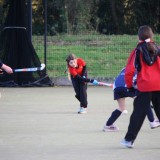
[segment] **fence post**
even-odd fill
[[[44,62],[47,67],[47,60],[46,56],[47,50],[47,0],[44,0]],[[46,66],[45,68],[45,73],[46,71]]]
[[[27,4],[28,14],[28,27],[27,28],[29,40],[32,42],[32,0],[27,0]]]

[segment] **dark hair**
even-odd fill
[[[150,27],[146,25],[142,26],[141,26],[138,31],[138,34],[139,40],[143,40],[143,41],[149,38],[152,39],[154,35],[152,30],[151,27]]]
[[[66,58],[67,63],[71,62],[69,61],[72,60],[73,60],[77,58],[74,54],[69,54]]]
[[[147,48],[149,52],[150,56],[158,55],[159,53],[159,49],[156,45],[155,43],[150,42],[148,43],[147,44]]]

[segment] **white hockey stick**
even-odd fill
[[[41,67],[27,68],[17,69],[13,69],[13,72],[29,72],[40,71],[44,70],[45,66],[45,64],[41,64]]]
[[[113,84],[109,83],[102,82],[98,82],[98,85],[104,86],[113,87]]]

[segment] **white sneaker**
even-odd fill
[[[121,142],[121,146],[122,145],[128,148],[133,148],[134,146],[133,141],[126,141],[124,138]]]
[[[119,128],[113,125],[107,126],[105,125],[103,129],[104,132],[115,132],[119,131]]]
[[[83,107],[80,107],[80,111],[79,109],[78,113],[81,114],[87,113],[87,109]]]
[[[153,129],[156,128],[160,126],[160,122],[157,120],[152,121],[154,122],[150,122],[150,126],[152,130]]]
[[[128,111],[127,110],[123,110],[122,114],[126,115],[127,113],[128,115]]]

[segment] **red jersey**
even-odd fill
[[[144,92],[156,91],[160,91],[160,82],[159,84],[160,78],[160,57],[158,56],[157,55],[157,60],[151,65],[150,66],[146,64],[142,58],[142,54],[140,54],[140,60],[141,66],[142,66],[140,71],[137,74],[137,87],[139,91]],[[135,69],[135,63],[134,65],[136,54],[136,49],[134,49],[131,53],[126,66],[125,79],[127,87],[128,88],[132,87],[132,80],[134,75]]]
[[[133,79],[136,68],[135,70],[134,60],[135,62],[135,56],[136,54],[135,53],[136,49],[135,49],[133,50],[132,51],[128,59],[128,61],[126,67],[124,78],[125,78],[125,82],[127,86],[127,88],[129,88],[133,87]]]
[[[82,75],[83,67],[87,65],[86,64],[85,61],[81,58],[77,58],[77,63],[78,67],[76,68],[74,68],[70,66],[68,67],[69,69],[70,74],[74,77],[77,75],[83,76]]]

